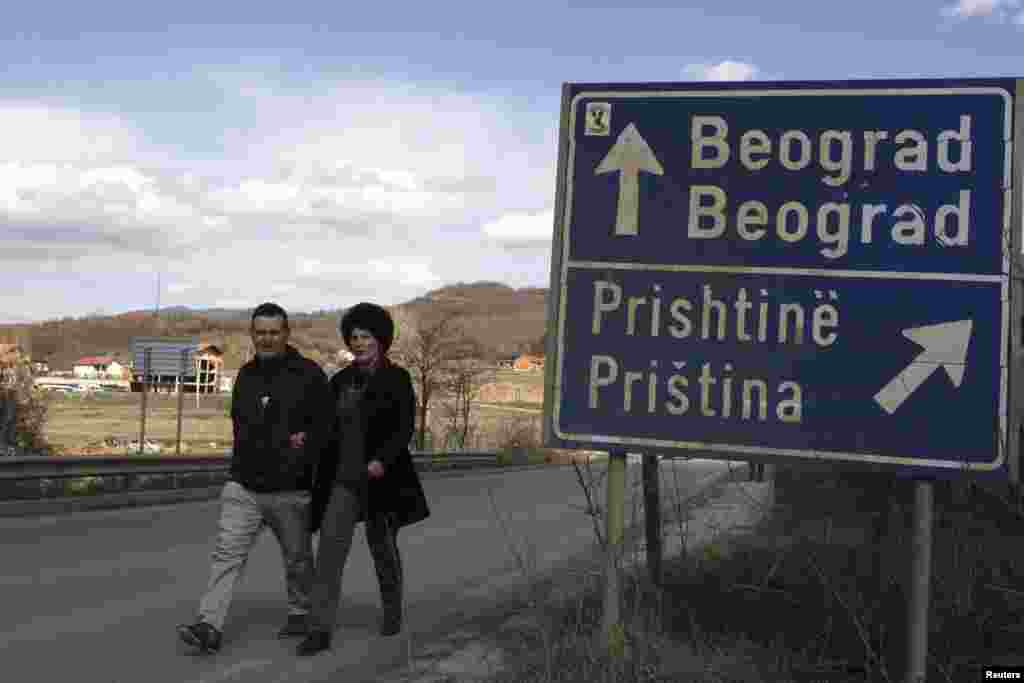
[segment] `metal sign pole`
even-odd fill
[[[663,552],[661,530],[661,515],[659,469],[659,463],[657,455],[651,454],[643,454],[643,476],[646,552],[649,575],[654,586],[660,586],[662,575],[661,566]]]
[[[1012,152],[1011,209],[1010,241],[1011,247],[1011,315],[1010,320],[1020,320],[1022,315],[1022,300],[1024,296],[1024,214],[1024,166],[1021,162],[1021,151],[1024,147],[1024,80],[1017,80],[1015,84],[1014,113],[1013,119],[1014,125]],[[1010,355],[1007,360],[1011,367],[1010,376],[1009,430],[1007,436],[1007,454],[1010,496],[1017,510],[1021,510],[1021,451],[1024,438],[1024,426],[1020,421],[1021,410],[1022,380],[1024,376],[1024,343],[1021,327],[1012,323],[1009,327],[1010,333]]]
[[[180,368],[177,385],[177,425],[176,448],[176,455],[181,455],[181,450],[182,419],[183,407],[183,395],[184,383],[183,381],[188,353],[187,349],[182,349]]]
[[[620,608],[619,561],[621,555],[624,525],[626,452],[621,450],[609,451],[607,480],[606,529],[606,554],[605,587],[603,610],[603,634],[608,653],[613,657],[621,657],[624,653],[624,635],[621,623]]]
[[[913,527],[910,585],[908,604],[908,653],[905,683],[925,683],[927,672],[928,616],[930,597],[931,560],[933,515],[933,484],[928,481],[915,481],[914,488]]]
[[[147,396],[149,388],[149,375],[151,364],[151,349],[146,348],[144,352],[143,377],[140,425],[139,453],[144,455],[146,421],[147,411]]]

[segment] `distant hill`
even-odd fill
[[[478,282],[474,283],[459,283],[434,290],[401,305],[428,319],[443,310],[455,311],[463,316],[463,325],[468,334],[493,353],[509,354],[524,350],[529,346],[535,346],[544,335],[546,322],[547,288],[529,288],[515,289],[498,282]]]
[[[248,321],[251,315],[251,309],[236,309],[220,308],[194,309],[184,306],[174,306],[160,309],[160,316],[174,319],[191,316],[200,316],[213,321]],[[327,312],[289,312],[289,319],[311,319],[322,317]],[[140,316],[142,317],[154,315],[152,311],[138,311],[122,315]]]
[[[34,358],[47,360],[53,370],[70,370],[75,360],[83,356],[110,353],[127,358],[132,336],[198,336],[202,341],[218,344],[225,352],[225,366],[230,370],[238,368],[248,356],[250,342],[248,332],[250,309],[192,309],[182,305],[161,309],[159,319],[150,311],[134,311],[110,316],[61,319],[34,324],[0,325],[0,342],[8,340],[26,342]],[[489,281],[448,285],[428,292],[398,306],[428,320],[448,310],[460,314],[464,330],[490,354],[509,354],[536,348],[545,331],[547,290],[542,288],[515,289],[502,283]],[[293,327],[292,341],[300,350],[322,363],[330,362],[341,345],[336,329],[338,311],[288,312]]]
[[[223,308],[195,309],[180,305],[178,306],[164,307],[160,308],[160,316],[175,319],[191,316],[202,316],[211,320],[244,320],[250,315],[250,311],[245,309],[227,309]],[[153,316],[155,312],[151,311],[135,311],[120,315],[125,316],[139,317]]]

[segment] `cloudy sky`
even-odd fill
[[[513,2],[197,2],[151,3],[34,1],[6,7],[0,27],[0,271],[0,323],[152,308],[161,277],[161,305],[248,307],[270,298],[293,310],[343,307],[364,299],[394,304],[446,283],[487,279],[519,286],[548,285],[560,88],[564,81],[800,80],[899,77],[1024,76],[1024,4],[1019,0],[884,0],[839,3],[720,0],[686,3],[650,0],[621,3],[517,0]]]

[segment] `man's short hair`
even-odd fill
[[[275,317],[283,319],[283,325],[286,330],[289,326],[287,312],[277,304],[270,302],[260,304],[254,310],[251,317],[251,323],[252,325],[257,317]]]

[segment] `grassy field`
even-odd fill
[[[126,442],[138,440],[140,433],[141,393],[112,393],[87,395],[52,395],[45,435],[56,453],[118,453],[126,451]],[[474,411],[472,437],[466,447],[488,449],[520,444],[525,440],[539,446],[541,404],[520,403],[482,404]],[[232,438],[231,422],[227,414],[228,395],[202,395],[197,406],[195,396],[186,394],[183,402],[182,421],[182,452],[216,452],[230,447]],[[176,438],[178,401],[176,396],[150,393],[147,398],[146,439],[160,444],[165,452],[173,450]],[[508,379],[520,385],[540,386],[544,380],[541,372],[502,372],[499,383]],[[445,432],[442,401],[432,403],[429,424],[437,435]]]
[[[544,380],[544,371],[536,371],[499,370],[495,372],[494,381],[501,384],[508,384],[516,386],[543,386]]]
[[[124,447],[112,449],[105,448],[104,444],[114,440],[118,442],[137,441],[140,435],[141,393],[115,393],[84,396],[70,395],[57,395],[52,398],[45,433],[48,441],[57,453],[66,452],[80,453],[124,451]],[[182,451],[209,452],[225,449],[230,446],[232,437],[231,422],[226,413],[227,396],[215,395],[201,396],[198,408],[194,395],[186,395],[182,408]],[[147,398],[146,438],[173,449],[177,431],[177,397],[164,394],[149,394]]]

